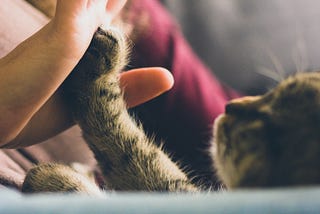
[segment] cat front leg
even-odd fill
[[[196,191],[198,190],[188,179],[185,173],[160,148],[155,145],[152,138],[147,137],[142,128],[128,113],[119,84],[119,73],[126,63],[127,53],[127,48],[123,34],[113,31],[102,31],[101,29],[97,31],[87,52],[83,59],[71,74],[77,77],[70,78],[71,82],[69,90],[69,98],[76,120],[82,129],[84,138],[94,154],[100,166],[105,178],[108,187],[118,190],[167,191]]]

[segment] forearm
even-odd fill
[[[37,143],[42,142],[62,132],[71,127],[74,123],[72,116],[63,100],[59,89],[32,117],[26,125],[19,133],[15,138],[2,147],[5,148],[19,148],[32,145]]]
[[[16,137],[19,132],[23,129],[28,122],[57,89],[70,72],[77,62],[77,60],[70,60],[69,56],[60,53],[66,53],[64,44],[59,44],[51,31],[50,23],[30,38],[25,41],[0,61],[0,113],[0,145],[3,145]]]

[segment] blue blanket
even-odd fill
[[[266,190],[243,190],[231,192],[226,192],[202,194],[170,194],[148,193],[106,193],[105,198],[94,198],[86,196],[71,194],[60,195],[54,194],[47,194],[27,196],[21,194],[10,190],[1,190],[0,193],[1,200],[0,205],[0,213],[65,213],[128,213],[132,214],[137,213],[141,214],[146,213],[185,213],[256,213],[320,213],[320,187],[309,187],[307,188],[282,189]]]

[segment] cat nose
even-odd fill
[[[231,100],[230,102],[226,104],[225,109],[225,113],[227,114],[231,114],[238,113],[245,110],[249,108],[248,104],[253,102],[259,99],[259,96],[247,96],[243,97]]]

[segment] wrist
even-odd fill
[[[27,39],[6,56],[0,60],[0,84],[1,88],[0,95],[0,110],[3,114],[0,123],[0,145],[5,143],[13,139],[17,136],[33,116],[47,101],[53,94],[78,62],[81,56],[72,53],[73,51],[59,40],[52,32],[51,23],[48,23],[47,25],[31,37]]]

